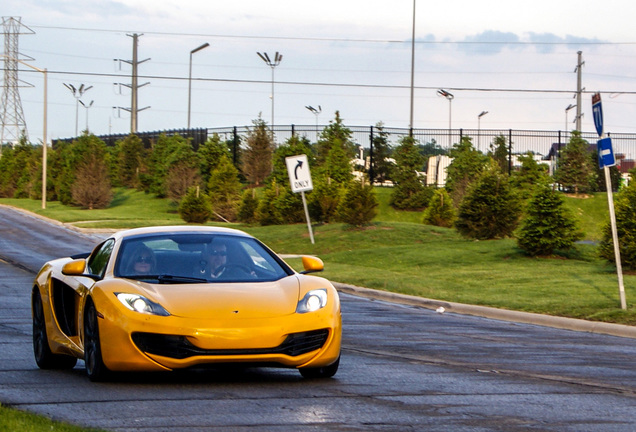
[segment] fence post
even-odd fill
[[[237,163],[237,150],[238,144],[237,146],[238,141],[238,137],[237,128],[235,125],[233,128],[233,163],[236,167]]]
[[[508,139],[509,143],[508,152],[508,172],[509,176],[511,175],[512,167],[512,129],[509,129],[509,135]]]

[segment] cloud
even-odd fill
[[[463,41],[459,43],[459,47],[460,51],[470,54],[491,55],[500,53],[507,45],[516,44],[520,42],[520,37],[512,32],[504,32],[492,30],[487,30],[473,36],[466,36]]]

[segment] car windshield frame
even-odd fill
[[[115,277],[160,284],[229,283],[260,282],[272,282],[291,275],[296,272],[276,254],[255,237],[223,233],[203,232],[158,232],[130,236],[122,239],[119,246],[113,273]],[[225,262],[221,269],[215,267],[220,258]],[[220,257],[219,249],[223,250],[223,256]]]

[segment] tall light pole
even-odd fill
[[[487,114],[488,114],[488,111],[482,111],[478,116],[478,150],[480,150],[480,125],[481,117],[482,117]]]
[[[447,91],[440,88],[437,92],[438,95],[446,98],[449,102],[449,146],[452,145],[452,100],[454,99],[454,95]]]
[[[43,73],[43,130],[42,143],[43,147],[42,162],[42,209],[46,209],[46,198],[47,176],[47,130],[48,122],[47,118],[48,108],[48,73],[46,68],[42,69],[31,65],[23,61],[6,55],[0,54],[0,57],[15,61],[24,65],[38,72]]]
[[[191,119],[191,92],[192,70],[192,60],[193,54],[210,46],[207,42],[203,44],[190,51],[189,64],[188,92],[188,109],[187,124],[187,128],[190,129]]]
[[[318,132],[319,134],[318,127],[319,129],[318,122],[318,117],[322,111],[321,107],[319,104],[317,109],[312,106],[311,107],[310,105],[305,107],[316,116],[316,140],[318,140]]]
[[[86,110],[86,129],[85,129],[88,133],[89,129],[89,123],[88,118],[89,120],[88,111],[93,105],[94,101],[95,100],[91,100],[90,103],[86,104],[82,101],[80,99],[80,102],[84,107]]]
[[[87,86],[86,88],[84,84],[80,84],[80,86],[76,88],[74,85],[64,83],[64,86],[71,91],[76,100],[76,113],[75,132],[75,136],[78,136],[78,115],[80,98],[82,97],[84,93],[91,89],[94,86]]]
[[[412,33],[411,56],[411,72],[410,95],[410,114],[409,129],[411,136],[413,132],[414,114],[414,72],[415,50],[415,28],[416,6],[416,0],[413,0]]]
[[[274,73],[275,67],[279,65],[282,60],[283,55],[276,51],[273,61],[266,52],[263,53],[257,52],[258,56],[269,66],[270,66],[272,71],[271,98],[272,103],[271,112],[271,129],[273,135],[274,117]]]

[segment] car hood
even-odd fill
[[[297,307],[299,292],[299,280],[295,275],[272,282],[238,283],[175,284],[156,284],[138,283],[147,297],[161,304],[171,315],[187,318],[203,319],[212,317],[219,319],[239,314],[243,318],[253,318],[258,319],[293,314]]]

